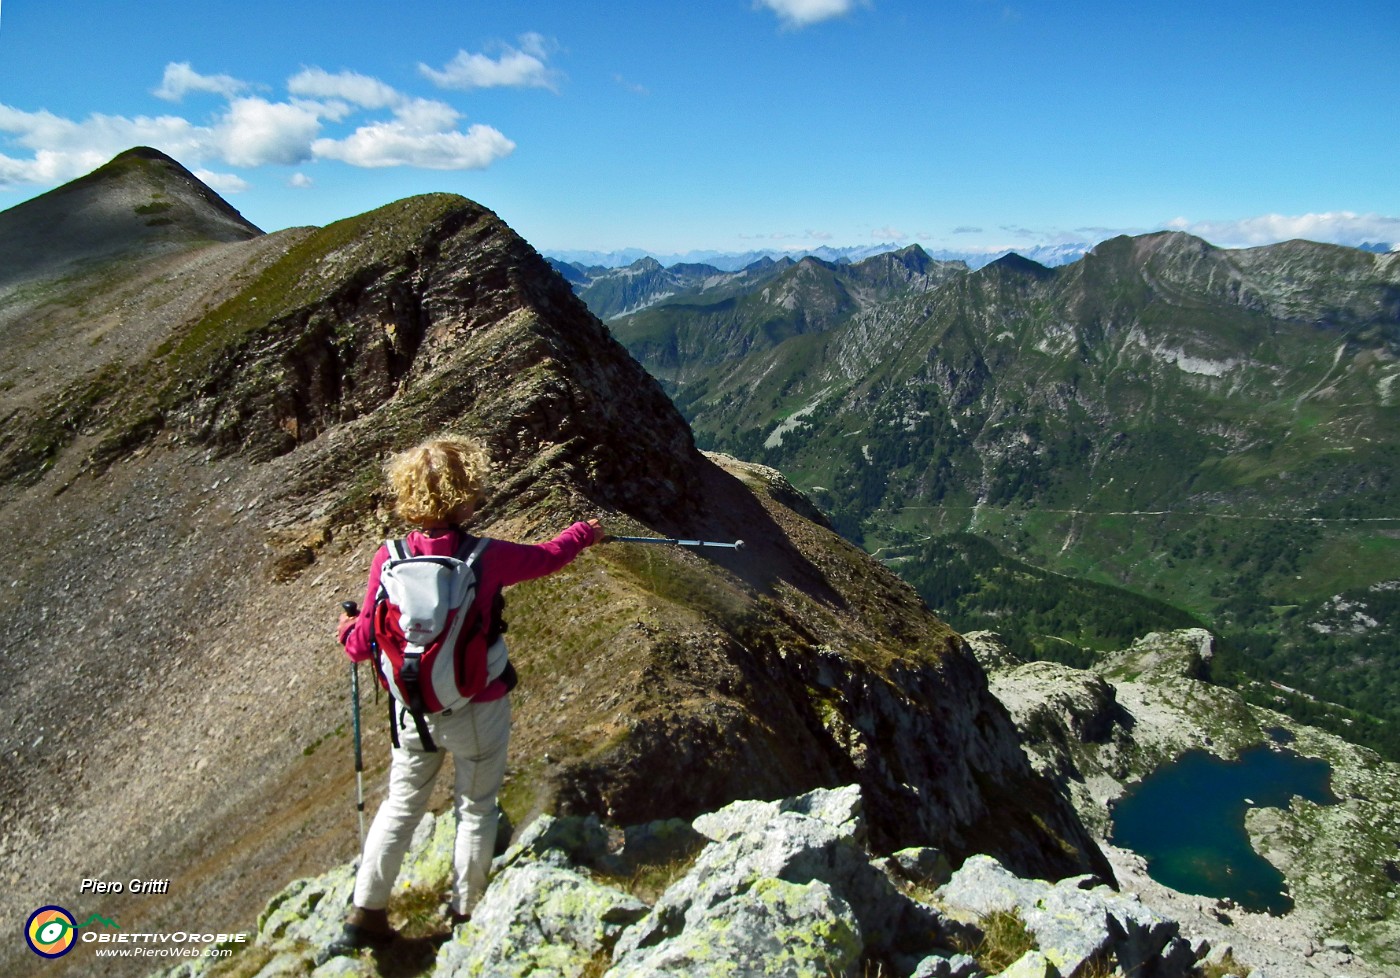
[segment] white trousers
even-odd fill
[[[368,832],[355,886],[354,904],[365,909],[386,909],[389,896],[416,827],[425,811],[434,781],[447,752],[453,755],[455,770],[454,801],[457,820],[454,854],[453,909],[469,914],[485,890],[497,832],[497,794],[504,778],[511,722],[510,696],[495,701],[458,707],[450,716],[426,716],[428,730],[439,751],[424,752],[414,720],[402,708],[398,709],[400,747],[392,749],[388,796],[380,807]]]

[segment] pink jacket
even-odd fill
[[[577,522],[546,543],[527,545],[493,538],[478,559],[478,601],[490,602],[502,588],[556,572],[568,564],[585,548],[595,542],[594,528],[586,522]],[[342,628],[340,638],[350,659],[357,662],[370,660],[373,634],[373,607],[379,591],[381,567],[389,556],[387,547],[382,544],[372,560],[366,593],[360,615]],[[454,556],[462,540],[457,530],[448,530],[431,536],[421,531],[413,531],[407,538],[410,552],[415,555]],[[484,701],[498,697],[490,694],[496,691],[489,687],[476,698]],[[497,694],[504,695],[504,686]]]

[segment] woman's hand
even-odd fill
[[[609,536],[602,528],[600,520],[595,518],[587,521],[588,525],[592,528],[594,535],[593,544],[608,542]]]
[[[342,609],[337,626],[337,639],[343,646],[349,631],[354,627],[358,616],[351,616]]]

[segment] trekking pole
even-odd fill
[[[356,780],[356,793],[360,846],[363,851],[365,838],[362,747],[361,742],[360,707],[360,695],[358,673],[358,662],[351,661],[350,666],[351,677],[354,761]],[[355,618],[359,612],[356,602],[347,601],[342,603],[345,613]]]
[[[744,548],[744,543],[741,539],[733,542],[720,542],[671,538],[662,538],[631,536],[609,536],[606,542],[643,543],[652,544],[666,544],[691,547],[706,547],[725,548],[738,550]]]

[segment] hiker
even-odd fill
[[[386,910],[391,889],[446,752],[453,754],[455,769],[454,801],[457,818],[451,915],[454,925],[465,921],[484,891],[497,833],[497,794],[503,780],[511,721],[510,692],[516,681],[501,634],[501,588],[560,571],[585,548],[605,538],[598,521],[576,522],[549,542],[531,546],[495,539],[478,540],[462,528],[482,501],[489,462],[484,449],[473,440],[442,436],[391,457],[385,469],[399,517],[418,528],[406,537],[406,556],[454,557],[470,552],[477,585],[473,605],[480,635],[467,644],[468,656],[475,652],[474,665],[448,672],[448,699],[457,695],[463,672],[486,663],[480,691],[443,709],[443,691],[433,688],[424,708],[414,713],[396,695],[390,697],[394,739],[387,794],[365,838],[351,907],[340,937],[326,951],[331,955],[388,943],[394,936]],[[341,616],[338,636],[352,662],[375,661],[376,607],[381,597],[381,573],[399,542],[393,541],[379,548],[371,564],[363,614]],[[380,649],[376,670],[384,686],[389,660]]]

